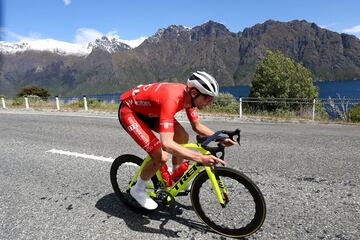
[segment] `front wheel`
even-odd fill
[[[222,192],[225,203],[224,207],[220,204],[216,196],[209,178],[206,171],[201,172],[193,181],[191,192],[191,199],[193,207],[198,216],[211,228],[215,231],[223,235],[231,237],[244,237],[255,233],[262,225],[265,219],[266,213],[266,207],[264,198],[258,187],[246,176],[242,173],[233,169],[221,167],[215,167],[215,175],[218,181],[220,179],[225,188]]]

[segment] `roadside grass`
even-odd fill
[[[279,107],[270,111],[263,107],[253,107],[257,105],[243,103],[242,115],[243,119],[255,119],[259,121],[312,121],[312,106],[301,106],[290,108]],[[239,102],[231,95],[222,93],[218,98],[215,98],[213,103],[204,109],[196,111],[201,115],[208,115],[218,117],[240,118]],[[347,121],[339,119],[330,119],[322,106],[319,102],[316,106],[315,119],[313,120],[320,122],[345,123],[358,122],[355,116],[360,115],[359,106],[358,106],[351,112],[352,118]],[[117,112],[118,108],[118,103],[98,100],[89,98],[87,102],[88,111],[94,112],[98,111],[103,112]],[[57,111],[56,101],[43,99],[36,96],[29,96],[28,99],[29,108],[36,110],[48,110]],[[75,99],[77,100],[59,101],[60,111],[85,111],[84,100],[82,99]],[[15,98],[13,99],[7,99],[6,102],[7,108],[20,109],[25,109],[25,102],[24,98]]]

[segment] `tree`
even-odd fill
[[[30,95],[35,95],[45,99],[47,99],[50,95],[48,91],[49,90],[43,89],[45,88],[34,86],[29,86],[31,85],[23,87],[17,94],[17,97],[29,96]]]
[[[255,77],[251,84],[249,97],[266,98],[302,98],[313,99],[318,96],[318,90],[313,84],[310,71],[300,64],[285,56],[279,52],[274,52],[268,51],[264,59],[256,66]]]
[[[266,54],[264,59],[256,66],[255,77],[251,84],[249,97],[264,98],[292,98],[313,99],[318,97],[318,90],[313,84],[310,71],[300,64],[278,52],[274,52],[268,51]],[[283,102],[283,104],[267,104],[260,107],[263,109],[273,111],[279,108],[296,110],[300,110],[301,105],[289,105]]]

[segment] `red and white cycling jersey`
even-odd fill
[[[120,100],[124,103],[134,112],[150,117],[159,117],[159,132],[174,132],[174,117],[176,113],[184,109],[183,104],[185,85],[177,83],[152,83],[154,84],[141,85],[122,94]],[[185,108],[188,119],[193,122],[197,120],[198,118],[194,108]]]

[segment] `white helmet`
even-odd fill
[[[187,81],[187,85],[191,88],[192,87],[196,88],[199,92],[206,95],[213,96],[213,97],[218,96],[219,90],[219,86],[217,82],[214,77],[213,77],[209,74],[203,71],[196,71],[191,75]]]

